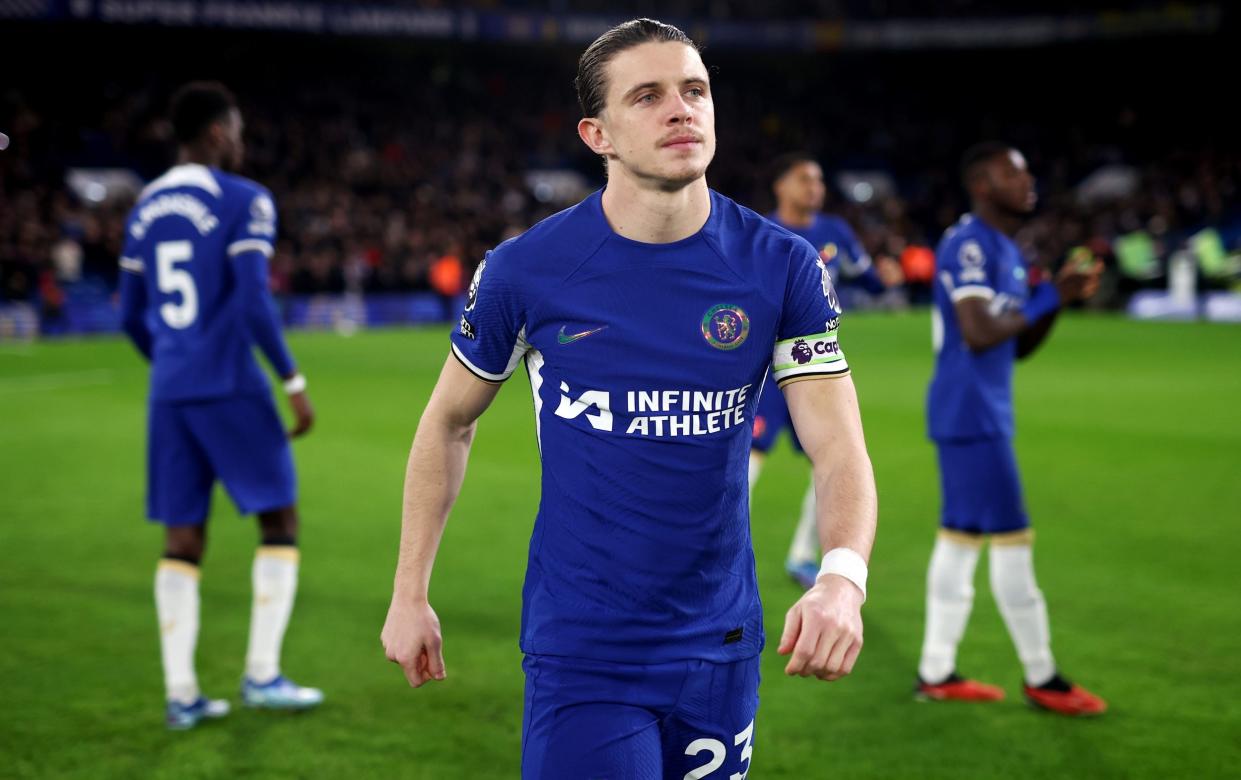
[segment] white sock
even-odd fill
[[[763,463],[763,456],[752,450],[749,455],[748,468],[748,484],[751,497],[755,485],[760,474]]]
[[[963,542],[940,534],[935,543],[927,575],[926,625],[918,673],[923,682],[941,683],[956,669],[956,654],[971,612],[974,594],[973,580],[980,552],[980,545]]]
[[[1044,598],[1035,581],[1030,544],[993,544],[990,553],[990,575],[992,592],[1024,668],[1026,684],[1033,686],[1044,684],[1055,675],[1055,665],[1050,646],[1050,633],[1048,616]]]
[[[257,552],[252,569],[253,593],[252,619],[246,661],[246,676],[253,681],[260,683],[268,682],[280,674],[280,661],[281,647],[296,593],[299,553],[293,546],[260,546]]]
[[[157,566],[154,587],[160,634],[161,653],[167,699],[185,704],[193,703],[200,694],[194,666],[194,658],[199,627],[199,567],[180,560],[162,559]]]
[[[801,506],[799,521],[792,540],[788,555],[788,560],[796,562],[815,562],[819,556],[819,544],[817,518],[817,506],[814,481],[812,477]]]

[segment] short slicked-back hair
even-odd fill
[[[968,190],[971,181],[980,174],[984,165],[998,156],[1006,154],[1014,148],[1010,145],[999,141],[986,141],[971,146],[963,155],[960,167],[960,176],[962,185]]]
[[[682,43],[699,52],[699,47],[683,32],[677,27],[647,18],[640,18],[617,25],[601,35],[584,51],[579,60],[575,83],[580,107],[584,117],[595,118],[603,111],[606,102],[607,84],[604,72],[607,64],[620,52],[641,44],[651,42],[671,42]]]
[[[793,169],[799,165],[806,163],[813,163],[818,164],[818,160],[812,155],[806,152],[796,151],[779,155],[771,164],[769,174],[769,180],[772,186]]]
[[[230,90],[221,83],[212,81],[198,81],[188,83],[179,88],[173,95],[170,102],[170,116],[176,140],[182,144],[191,143],[199,139],[210,125],[226,117],[229,111],[237,107],[236,99]]]

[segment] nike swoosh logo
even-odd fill
[[[562,326],[558,334],[558,343],[563,345],[575,342],[606,329],[609,326],[605,325],[593,329],[573,334],[566,334],[565,330],[565,326]]]

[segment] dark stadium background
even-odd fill
[[[133,194],[118,188],[100,205],[73,195],[64,182],[69,169],[123,168],[148,181],[170,163],[172,151],[163,114],[170,91],[188,78],[219,78],[236,90],[245,109],[249,158],[245,172],[273,189],[281,211],[282,239],[272,270],[279,293],[400,292],[429,289],[433,262],[447,254],[468,273],[486,249],[602,184],[602,169],[576,137],[577,110],[571,81],[582,32],[571,26],[573,4],[477,4],[508,23],[490,40],[335,35],[119,23],[6,20],[0,123],[14,140],[0,159],[0,297],[39,306],[46,331],[107,328],[110,322],[65,317],[63,306],[97,299],[95,285],[75,290],[75,272],[51,260],[81,248],[83,274],[114,287],[121,226]],[[858,15],[815,19],[835,40],[802,40],[800,47],[706,37],[706,58],[715,73],[719,150],[709,178],[714,188],[762,211],[772,207],[766,166],[779,153],[797,149],[817,154],[834,185],[828,208],[848,215],[872,254],[898,257],[910,246],[929,246],[966,209],[955,168],[962,150],[979,139],[999,138],[1020,146],[1039,180],[1040,210],[1019,238],[1037,263],[1055,266],[1071,246],[1088,245],[1114,267],[1112,244],[1121,234],[1148,233],[1163,264],[1195,232],[1214,226],[1230,251],[1241,243],[1238,197],[1241,157],[1223,79],[1236,57],[1224,8],[1144,4],[1116,13],[1103,4],[1015,6],[999,16],[970,1],[938,6],[931,23],[968,32],[966,43],[934,45],[851,38],[852,25],[919,27],[901,14],[924,15],[918,4],[822,3],[824,11]],[[784,33],[799,23],[779,16],[781,5],[726,3],[660,6],[669,17],[684,13],[688,28],[769,23]],[[1103,166],[1123,166],[1139,177],[1132,194],[1084,205],[1074,189]],[[836,173],[882,172],[896,188],[858,204],[841,191]],[[1107,286],[1100,305],[1123,307],[1132,288],[1163,285],[1161,266],[1147,280],[1122,278]],[[550,195],[527,179],[529,171],[579,173],[580,185]],[[584,16],[587,32],[652,6],[616,4],[603,16]],[[1027,29],[1050,37],[1044,45],[1011,45]],[[519,22],[534,28],[535,40],[521,40]]]

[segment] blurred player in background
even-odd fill
[[[706,187],[705,171],[716,149],[710,79],[695,45],[678,28],[640,19],[613,28],[590,45],[579,62],[580,138],[607,163],[607,188],[491,251],[476,275],[447,362],[417,429],[406,475],[402,538],[393,597],[382,638],[389,659],[400,664],[413,687],[445,676],[439,624],[427,596],[435,551],[462,480],[476,421],[523,358],[531,381],[542,467],[542,497],[528,556],[521,639],[527,681],[521,774],[526,778],[742,776],[749,768],[758,699],[759,656],[764,640],[749,525],[745,470],[757,389],[771,364],[816,473],[822,537],[832,543],[817,584],[789,610],[779,652],[792,654],[785,673],[834,680],[849,672],[860,650],[866,565],[875,529],[876,496],[852,381],[836,338],[835,294],[811,246]]]
[[[233,95],[219,83],[196,82],[180,88],[171,101],[172,124],[178,144],[178,164],[145,188],[127,220],[121,292],[124,329],[151,365],[148,444],[147,514],[165,526],[165,550],[156,572],[155,589],[167,699],[167,727],[185,729],[229,711],[226,700],[209,700],[200,692],[193,663],[199,624],[199,575],[212,487],[221,480],[242,514],[257,514],[261,541],[253,566],[253,612],[241,694],[246,706],[305,709],[321,702],[321,691],[296,685],[280,673],[280,649],[296,592],[298,572],[296,485],[291,448],[271,396],[270,385],[251,352],[256,344],[282,379],[297,421],[290,436],[306,433],[314,420],[304,377],[298,372],[283,339],[268,288],[268,264],[276,234],[276,208],[266,188],[228,172],[238,170],[243,158],[242,120]]]
[[[916,691],[922,698],[986,701],[1003,699],[1002,689],[959,676],[955,667],[956,653],[972,608],[974,575],[982,544],[990,540],[990,586],[1024,668],[1024,693],[1033,705],[1066,715],[1094,715],[1106,710],[1104,701],[1060,676],[1051,653],[1047,610],[1032,567],[1032,540],[1011,439],[1014,431],[1011,382],[1014,360],[1029,356],[1047,336],[1061,306],[1088,298],[1096,291],[1102,264],[1066,264],[1053,280],[1030,285],[1031,270],[1012,237],[1036,203],[1034,181],[1019,151],[1000,143],[985,143],[968,150],[962,164],[962,178],[973,209],[946,232],[937,250],[932,335],[937,355],[928,397],[929,434],[937,446],[942,492],[941,529],[929,564],[926,625]]]
[[[782,227],[806,239],[819,252],[819,262],[837,288],[844,284],[856,285],[875,296],[902,282],[899,265],[888,259],[877,268],[844,218],[821,212],[827,192],[822,167],[813,157],[802,153],[788,153],[776,159],[772,167],[772,186],[778,208],[766,216]],[[752,492],[767,455],[784,429],[789,429],[793,449],[800,454],[804,454],[796,434],[792,431],[788,408],[770,376],[764,386],[754,423],[754,438],[749,458],[749,484]],[[819,573],[820,566],[814,482],[812,478],[802,501],[800,515],[785,563],[787,573],[806,590],[812,587]]]

